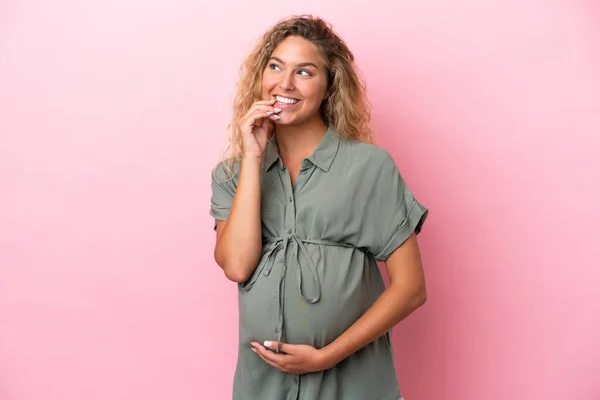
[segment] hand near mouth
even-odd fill
[[[244,157],[252,157],[257,159],[261,159],[267,145],[269,136],[274,127],[271,121],[277,121],[280,117],[276,114],[282,111],[274,106],[276,99],[258,101],[254,103],[246,115],[240,121],[239,126],[242,142],[242,153]]]

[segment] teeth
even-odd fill
[[[292,99],[279,96],[276,96],[276,100],[281,103],[292,104],[298,103],[299,100]]]

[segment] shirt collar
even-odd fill
[[[330,126],[326,131],[325,135],[315,150],[308,158],[315,165],[325,172],[328,172],[338,151],[340,139],[336,132]],[[275,135],[274,134],[269,142],[268,142],[263,161],[263,169],[266,173],[277,161],[281,167],[283,165],[279,155],[278,148]]]

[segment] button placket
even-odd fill
[[[284,191],[288,201],[287,209],[285,215],[284,228],[288,235],[295,233],[296,225],[295,207],[294,190],[291,184],[291,178],[285,166],[281,171],[282,182],[284,183]]]
[[[304,159],[301,163],[301,169],[299,172],[296,182],[293,189],[294,193],[298,193],[307,182],[307,180],[310,176],[310,174],[314,167],[314,164],[308,159]]]
[[[294,195],[294,191],[291,184],[291,177],[286,167],[282,165],[281,169],[279,169],[279,173],[283,187],[285,199],[287,199],[284,216],[282,236],[285,236],[282,252],[282,257],[279,261],[282,275],[280,278],[282,280],[273,300],[277,302],[280,310],[285,298],[285,279],[284,275],[287,269],[288,246],[292,244],[292,238],[295,233],[296,227],[295,202]],[[279,341],[282,334],[283,315],[276,315],[277,321],[275,325],[275,332]]]
[[[293,383],[294,384],[292,385],[296,387],[292,389],[292,391],[294,395],[293,399],[297,400],[299,396],[299,378],[298,376],[294,376],[292,380]]]

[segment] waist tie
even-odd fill
[[[298,289],[304,301],[313,304],[319,301],[321,297],[321,284],[316,266],[309,253],[305,245],[306,243],[311,244],[355,248],[355,246],[337,242],[322,240],[312,240],[300,238],[294,234],[290,234],[284,238],[278,237],[265,239],[263,242],[267,247],[263,256],[265,261],[261,270],[256,272],[250,280],[241,285],[241,289],[249,291],[261,274],[264,276],[269,276],[275,262],[271,259],[277,256],[278,251],[283,249],[283,255],[281,271],[277,287],[277,296],[278,302],[277,313],[277,325],[276,329],[278,346],[275,352],[279,353],[279,344],[283,335],[283,322],[285,283],[285,278],[287,271],[290,247],[296,252],[295,257],[297,264],[296,272],[298,285]],[[302,283],[302,272],[306,270],[307,268],[316,289],[316,293],[314,297],[310,297],[305,294]],[[299,251],[304,256],[306,263],[299,262]]]

